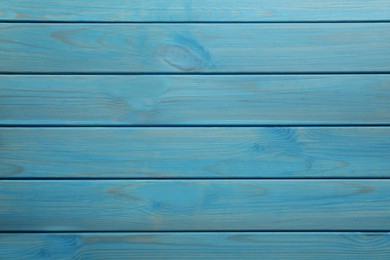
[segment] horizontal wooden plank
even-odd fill
[[[0,19],[23,21],[129,21],[320,21],[339,20],[343,21],[356,20],[390,20],[390,5],[388,0],[328,0],[314,1],[302,0],[298,1],[280,0],[268,0],[260,2],[256,0],[243,0],[239,1],[231,0],[198,1],[182,0],[161,1],[155,0],[138,1],[106,0],[95,1],[91,0],[58,0],[54,2],[50,2],[43,0],[36,0],[32,2],[23,0],[2,0],[0,4]]]
[[[329,23],[321,24],[298,23],[294,24],[0,24],[0,72],[178,72],[336,72],[386,72],[390,71],[390,23]]]
[[[195,76],[181,75],[148,76],[142,75],[112,76],[41,76],[1,75],[0,80],[0,124],[40,124],[61,125],[66,124],[77,125],[119,125],[182,124],[186,125],[201,124],[344,124],[390,124],[390,75],[292,75],[288,76],[244,75],[199,75]]]
[[[8,259],[127,259],[272,259],[316,259],[320,260],[337,259],[390,259],[390,233],[348,233],[344,232],[326,233],[295,233],[291,232],[281,233],[276,232],[270,233],[247,233],[243,232],[225,233],[156,233],[74,233],[70,234],[60,233],[38,234],[0,234],[0,254]]]
[[[199,127],[195,128],[0,128],[1,147],[0,152],[0,178],[31,178],[45,177],[52,178],[177,178],[233,178],[284,178],[307,177],[311,178],[330,177],[390,177],[390,128],[369,127],[295,128],[210,128]]]
[[[164,231],[259,230],[287,230],[294,231],[337,230],[344,231],[349,230],[370,231],[390,229],[390,216],[389,212],[390,202],[390,180],[242,180],[99,180],[79,181],[69,180],[9,181],[2,180],[0,184],[0,230],[6,231]]]

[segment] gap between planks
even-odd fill
[[[0,23],[11,23],[34,24],[72,24],[287,24],[316,23],[334,24],[335,23],[390,23],[390,20],[316,20],[301,20],[293,21],[295,20],[283,21],[96,21],[92,20],[88,21],[76,20],[69,21],[63,20],[24,20],[20,21],[16,20],[11,20],[4,19],[0,21]]]
[[[68,76],[66,75],[75,76],[111,76],[122,75],[124,76],[129,75],[162,76],[170,75],[189,76],[211,76],[248,75],[256,75],[260,76],[275,75],[287,76],[292,75],[344,75],[386,75],[390,74],[390,71],[325,71],[321,72],[321,71],[312,72],[308,71],[302,72],[280,72],[276,71],[272,72],[110,72],[106,71],[84,72],[50,72],[28,71],[0,71],[0,75],[18,75],[22,76],[26,75],[51,76]]]
[[[22,231],[18,230],[10,231],[0,231],[0,234],[65,234],[72,234],[76,233],[81,234],[114,234],[118,233],[123,234],[123,233],[136,234],[138,233],[143,234],[161,234],[170,233],[172,234],[177,233],[200,234],[234,233],[235,234],[244,233],[275,234],[320,234],[333,234],[338,233],[342,234],[345,233],[368,234],[389,233],[390,230],[360,230],[354,229],[352,230],[309,230],[311,231],[303,230],[284,230],[268,230],[264,231],[260,230],[210,230],[206,231],[202,230],[176,230],[165,230],[155,231],[149,230],[133,231],[129,230],[111,231],[107,230],[97,231],[90,230],[92,231],[63,230],[65,231],[60,230],[56,231],[57,230],[32,230]]]
[[[264,181],[274,180],[281,181],[287,181],[296,180],[303,181],[308,180],[306,181],[336,180],[334,181],[343,180],[347,180],[351,181],[356,180],[390,180],[390,177],[329,177],[325,176],[323,177],[282,177],[278,178],[274,177],[187,177],[162,177],[158,178],[154,177],[147,178],[115,177],[62,177],[55,178],[45,177],[27,177],[23,178],[17,177],[0,178],[0,182],[3,181],[119,181],[123,180],[132,181],[223,181],[255,180]]]
[[[170,124],[166,125],[154,124],[112,124],[0,124],[0,128],[77,128],[143,128],[228,128],[284,128],[296,127],[317,128],[324,128],[351,127],[349,128],[358,127],[390,127],[390,124],[285,124],[281,123],[281,124],[217,124]]]

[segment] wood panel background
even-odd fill
[[[98,1],[86,0],[59,0],[55,2],[48,2],[44,0],[27,1],[23,0],[4,0],[0,2],[1,20],[18,21],[50,21],[89,22],[93,21],[106,22],[148,22],[152,21],[161,22],[237,22],[247,22],[268,21],[272,22],[311,21],[383,21],[390,20],[390,3],[385,0],[323,0],[315,2],[307,0],[294,1],[284,0],[266,0],[261,2],[254,0],[242,0],[238,2],[234,0],[219,0],[209,1],[201,0],[197,1],[183,0],[160,1],[156,0],[133,1],[115,0],[102,0]]]
[[[19,181],[3,181],[0,185],[0,194],[2,201],[0,207],[1,231],[137,231],[206,231],[227,230],[231,231],[250,230],[304,231],[323,230],[355,230],[358,226],[360,231],[381,231],[390,229],[390,219],[387,207],[390,203],[388,195],[389,180],[272,180],[131,180],[91,180],[87,181],[59,180],[35,180]]]
[[[369,25],[360,23],[315,23],[229,24],[92,24],[21,23],[13,24],[0,24],[1,59],[0,72],[32,72],[75,73],[79,72],[90,73],[187,73],[202,72],[227,73],[332,72],[390,72],[389,58],[390,40],[390,23],[370,23]]]
[[[45,127],[35,128],[30,127],[16,128],[3,127],[0,132],[2,147],[0,155],[0,177],[7,178],[170,178],[335,178],[390,178],[390,156],[390,132],[388,128],[378,127],[242,127],[237,128],[231,127],[148,127],[118,128],[104,127],[82,128],[78,127],[56,128]]]
[[[15,259],[40,259],[44,258],[61,259],[190,259],[255,259],[261,256],[267,259],[318,259],[323,260],[332,259],[386,259],[389,254],[389,234],[381,232],[372,233],[348,232],[308,232],[304,233],[288,232],[228,232],[218,233],[214,232],[180,233],[161,233],[157,232],[143,233],[134,232],[128,233],[70,233],[22,234],[6,233],[0,237],[0,252]]]
[[[253,0],[201,1],[177,0],[169,1],[77,0],[57,1],[5,0],[0,2],[0,258],[9,259],[389,259],[390,252],[390,2],[385,0],[257,1]]]
[[[273,125],[327,125],[338,124],[347,125],[360,124],[364,125],[387,124],[390,120],[390,75],[236,75],[118,75],[114,76],[102,75],[85,76],[21,75],[2,75],[0,89],[0,124],[35,125],[168,125],[218,125],[222,124],[233,125],[240,124]]]

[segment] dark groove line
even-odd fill
[[[150,124],[146,125],[140,124],[77,124],[0,124],[0,128],[24,128],[22,127],[29,128],[275,128],[283,128],[306,127],[315,128],[319,127],[323,128],[348,127],[390,127],[390,123],[376,124],[282,124],[284,123],[276,124]]]
[[[27,23],[36,24],[289,24],[293,23],[302,24],[318,24],[353,23],[389,23],[390,20],[299,20],[277,21],[109,21],[87,20],[89,21],[81,20],[74,20],[70,21],[64,20],[20,20],[4,19],[0,19],[0,23],[6,23],[29,24]]]
[[[381,230],[377,229],[371,230],[324,230],[318,229],[320,230],[160,230],[123,230],[94,230],[82,231],[72,230],[68,231],[58,230],[48,230],[46,231],[42,230],[30,231],[18,230],[0,231],[0,234],[22,233],[26,234],[59,233],[64,233],[62,234],[71,233],[287,233],[285,234],[292,233],[386,233],[390,232],[390,230]]]
[[[1,71],[0,75],[93,75],[97,76],[102,75],[102,76],[113,75],[172,75],[189,75],[193,76],[198,75],[377,75],[390,74],[390,71],[349,71],[341,72],[337,71],[321,72],[37,72],[27,71],[23,72],[7,71]]]
[[[334,181],[343,180],[355,181],[364,180],[390,180],[390,177],[327,177],[264,177],[236,177],[231,177],[171,177],[161,178],[153,177],[149,178],[143,177],[138,177],[133,178],[129,177],[113,177],[111,178],[93,177],[31,177],[17,178],[19,177],[8,177],[0,178],[0,181],[66,181],[121,181],[177,181],[181,182],[190,181],[234,181],[250,180],[261,181],[289,181],[294,180],[305,181],[309,181],[336,180]]]

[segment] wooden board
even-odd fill
[[[302,259],[390,259],[390,0],[326,0],[314,1],[264,0],[165,1],[87,0],[30,1],[22,0],[2,0],[0,4],[0,259]]]
[[[167,72],[190,73],[198,72],[231,73],[256,72],[268,73],[279,72],[283,73],[290,72],[390,72],[390,23],[329,23],[313,24],[307,23],[285,24],[169,24],[35,24],[0,24],[0,72],[71,72],[108,73],[117,72],[134,73],[162,73]]]
[[[1,0],[0,5],[0,20],[28,21],[128,21],[218,21],[331,21],[336,20],[340,21],[363,20],[390,20],[390,5],[388,0],[326,0],[316,1],[302,0],[298,1],[280,0],[267,0],[263,1],[251,0],[224,0],[202,1],[178,0],[162,1],[154,0],[140,1],[106,0],[95,1],[89,0],[58,0],[54,2],[42,0],[29,1],[21,0]]]
[[[369,178],[390,177],[390,128],[372,127],[359,128],[355,127],[339,127],[325,128],[321,127],[275,128],[217,128],[198,127],[194,128],[0,128],[1,149],[0,154],[0,178],[78,178],[82,177],[89,178],[297,178],[346,177],[355,178],[364,177]]]
[[[390,75],[292,75],[288,76],[246,75],[172,75],[84,76],[40,76],[2,75],[0,79],[0,124],[37,125],[130,125],[173,124],[178,125],[215,124],[312,124],[390,124]]]
[[[373,231],[390,230],[389,198],[390,180],[223,180],[96,180],[82,181],[72,180],[4,181],[0,181],[0,230],[5,231],[202,231],[225,230],[236,231],[253,230],[262,231],[271,230],[308,231],[345,230]]]
[[[320,260],[337,259],[353,259],[357,260],[388,259],[390,255],[390,233],[383,232],[379,233],[348,233],[344,232],[326,233],[314,233],[308,232],[296,233],[292,232],[282,233],[275,232],[271,233],[243,232],[227,233],[153,233],[74,233],[70,234],[62,233],[40,234],[0,234],[0,254],[11,259],[126,259],[251,259],[316,259]]]

